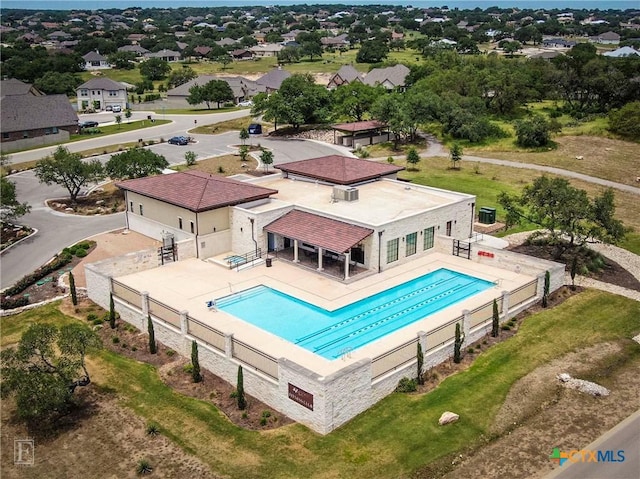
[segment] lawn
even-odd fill
[[[123,404],[145,419],[158,422],[164,434],[209,466],[217,474],[231,478],[315,477],[392,478],[402,477],[444,456],[479,444],[513,383],[539,366],[570,351],[607,341],[623,340],[640,332],[640,303],[606,293],[588,291],[570,299],[556,308],[536,314],[525,321],[516,336],[482,353],[470,368],[447,379],[436,389],[424,395],[393,394],[328,436],[321,436],[300,425],[289,426],[267,432],[248,431],[231,424],[212,404],[178,395],[162,383],[153,367],[103,350],[91,359],[94,381],[114,392]],[[53,322],[69,321],[53,306],[45,306],[36,311],[2,319],[3,346],[15,341],[17,333],[34,320]],[[445,428],[437,427],[437,419],[445,409],[460,413],[460,421]],[[627,340],[627,351],[631,358],[640,356],[640,346]],[[94,454],[108,454],[105,450]]]

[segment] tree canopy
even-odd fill
[[[101,346],[101,342],[94,332],[84,325],[74,322],[59,328],[50,324],[35,323],[23,334],[17,347],[3,350],[0,356],[2,360],[2,377],[1,392],[3,398],[14,394],[17,402],[17,410],[19,417],[29,420],[42,420],[53,419],[58,415],[66,413],[72,404],[72,397],[77,387],[89,385],[91,381],[85,362],[85,358],[88,352]]]
[[[158,58],[150,58],[140,64],[139,69],[141,75],[147,79],[154,81],[164,79],[171,70],[169,63],[165,60]]]
[[[535,179],[532,184],[525,186],[521,195],[512,195],[502,191],[498,197],[499,204],[507,211],[506,219],[508,226],[525,221],[529,221],[543,229],[544,233],[534,233],[534,236],[542,234],[546,235],[549,244],[556,247],[556,258],[560,258],[564,252],[584,245],[589,242],[598,241],[614,244],[624,238],[625,229],[621,221],[614,218],[615,208],[613,189],[608,189],[591,200],[585,191],[572,187],[567,179],[542,176]]]
[[[169,164],[165,157],[145,148],[135,147],[124,152],[111,156],[105,166],[106,173],[113,179],[131,179],[144,177],[161,173],[163,169],[167,168]]]
[[[0,221],[4,222],[13,220],[29,212],[31,208],[27,203],[21,203],[17,200],[16,193],[15,183],[11,181],[4,175],[0,177]]]
[[[204,102],[207,106],[207,110],[211,108],[210,103],[215,101],[220,109],[220,103],[234,100],[234,95],[232,90],[228,83],[222,80],[213,80],[202,86],[196,84],[189,89],[189,95],[187,98],[187,102],[192,105],[196,105]]]
[[[55,184],[62,186],[68,190],[71,200],[75,201],[82,187],[90,183],[102,180],[105,176],[103,165],[96,159],[87,161],[83,161],[80,154],[76,153],[72,153],[65,147],[59,146],[52,155],[37,162],[34,171],[37,178],[43,183],[48,185]]]
[[[372,107],[376,100],[385,93],[384,87],[366,85],[359,81],[357,81],[341,86],[333,91],[333,99],[334,111],[337,115],[346,117],[351,120],[360,121],[370,114]]]

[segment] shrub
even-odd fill
[[[158,424],[154,422],[151,422],[147,424],[146,429],[146,434],[150,436],[155,437],[159,435],[160,433],[160,428]]]
[[[99,318],[98,317],[95,313],[89,313],[87,316],[87,321],[92,322]]]
[[[509,331],[511,328],[512,327],[507,324],[503,324],[501,327],[502,330]]]
[[[172,357],[176,354],[174,350],[167,350],[166,353],[167,356]]]
[[[467,352],[470,354],[472,354],[476,351],[475,350],[473,347],[469,347],[471,348],[468,348]]]
[[[264,410],[262,413],[262,417],[267,418],[271,416],[271,412],[267,410]]]
[[[237,383],[237,403],[238,409],[242,410],[246,409],[247,404],[246,399],[244,394],[243,377],[243,371],[242,366],[238,366]]]
[[[99,318],[97,318],[92,321],[92,324],[98,326],[96,325],[100,325],[103,324],[103,320]]]
[[[193,372],[193,365],[190,363],[183,365],[183,371],[186,373],[191,375]]]
[[[70,271],[69,274],[69,282],[70,292],[72,303],[75,307],[78,303],[77,294],[74,275]]]
[[[141,459],[137,464],[136,469],[136,473],[139,475],[146,475],[151,473],[153,469],[150,463],[147,459]]]
[[[203,378],[201,374],[200,369],[198,354],[198,347],[197,343],[194,339],[192,342],[191,364],[192,366],[192,379],[194,383],[201,382]]]
[[[453,359],[455,363],[461,363],[461,348],[464,341],[464,335],[461,331],[460,323],[456,323],[455,333],[454,348],[454,355]]]
[[[88,252],[86,250],[82,249],[77,249],[75,255],[75,256],[79,258],[83,258],[83,257],[87,256]]]
[[[148,341],[149,351],[152,355],[157,353],[157,343],[155,339],[155,336],[153,323],[151,318],[149,314],[148,316],[148,334],[149,336]]]
[[[245,410],[245,412],[243,412],[241,417],[244,419],[247,419],[248,418],[248,414]]]
[[[24,296],[13,298],[8,298],[3,296],[1,302],[1,309],[6,310],[14,309],[19,307],[26,306],[29,302],[29,296]]]
[[[69,253],[64,251],[47,264],[42,266],[32,273],[22,278],[11,287],[5,290],[4,293],[7,296],[13,296],[23,291],[30,286],[51,273],[67,265],[72,259],[72,255]]]
[[[112,343],[114,344],[118,344],[120,341],[119,337],[115,336],[113,336],[112,339]]]
[[[260,421],[260,425],[263,426],[265,426],[267,423],[267,418],[265,417],[261,417]]]
[[[135,351],[133,352],[137,351],[137,347],[136,346],[132,346],[131,349],[131,351]]]
[[[403,377],[399,382],[395,390],[397,392],[404,393],[415,392],[417,389],[417,384],[416,380],[411,378]]]

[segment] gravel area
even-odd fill
[[[597,397],[602,397],[607,396],[611,393],[608,389],[596,383],[571,377],[568,373],[560,373],[557,377],[564,387],[577,390],[584,393]]]

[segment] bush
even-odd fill
[[[14,309],[19,307],[26,306],[29,302],[29,296],[23,296],[15,298],[8,298],[3,296],[1,300],[1,309],[6,310]]]
[[[260,425],[263,426],[265,426],[267,423],[267,418],[265,417],[261,417],[260,421]]]
[[[39,268],[34,272],[22,278],[11,287],[4,291],[5,296],[13,296],[23,291],[30,286],[51,273],[67,265],[72,259],[72,255],[64,251],[57,256],[49,263]]]
[[[271,412],[267,410],[266,410],[262,412],[262,416],[263,418],[267,418],[271,416]]]
[[[82,249],[77,249],[75,255],[76,257],[81,258],[86,257],[88,253],[86,250]]]
[[[503,324],[501,327],[502,330],[509,331],[511,328],[512,327],[507,324]]]
[[[120,341],[119,337],[115,336],[113,336],[112,339],[112,343],[115,344],[119,343]]]
[[[192,374],[193,372],[193,365],[190,363],[187,364],[183,366],[183,371],[188,374]]]
[[[411,379],[404,376],[399,382],[395,390],[397,392],[404,393],[415,392],[417,389],[417,382],[415,379]]]
[[[139,475],[146,475],[151,473],[153,469],[150,463],[147,459],[141,459],[137,464],[136,469],[136,473]]]
[[[96,326],[101,325],[102,325],[104,321],[102,319],[98,318],[97,318],[92,321],[92,324]]]
[[[160,428],[158,424],[154,422],[151,422],[147,424],[146,429],[146,434],[150,436],[155,437],[159,435],[160,433]]]
[[[473,347],[469,347],[471,348],[468,348],[467,352],[470,354],[472,354],[476,351],[475,350]]]
[[[516,143],[521,146],[526,147],[531,147],[535,148],[545,146],[550,142],[551,130],[551,125],[545,118],[539,115],[535,115],[530,118],[516,122],[515,126],[516,136],[517,138]]]
[[[176,354],[175,351],[171,350],[167,350],[166,353],[167,356],[172,357]]]
[[[87,316],[87,321],[92,322],[99,318],[98,317],[95,313],[89,313]]]

